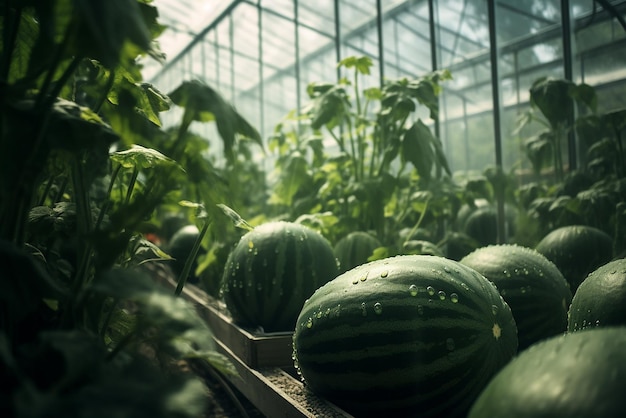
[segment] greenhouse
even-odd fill
[[[0,9],[0,322],[0,413],[3,417],[96,416],[171,417],[537,417],[621,417],[626,406],[623,390],[626,368],[626,0],[106,0],[7,0]]]

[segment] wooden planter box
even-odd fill
[[[311,417],[345,418],[352,416],[333,404],[312,394],[296,376],[292,358],[292,332],[266,334],[244,329],[234,324],[222,302],[216,300],[197,287],[187,284],[183,290],[183,296],[195,306],[199,314],[212,330],[218,351],[227,356],[238,372],[238,376],[226,376],[230,383],[245,396],[264,414],[269,417],[283,417],[288,418]]]

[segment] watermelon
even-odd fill
[[[375,249],[382,246],[379,240],[371,234],[363,231],[354,231],[338,240],[334,247],[334,252],[339,262],[340,269],[340,273],[344,272],[368,261],[368,259],[373,253]]]
[[[497,243],[498,234],[497,225],[497,214],[496,210],[492,205],[479,207],[469,214],[464,224],[463,232],[475,240],[476,240],[479,246],[484,246]]]
[[[623,417],[626,410],[626,399],[623,385],[626,379],[626,327],[600,327],[554,337],[536,344],[523,351],[512,361],[499,371],[480,395],[470,410],[468,418],[488,418],[499,417],[522,418],[551,417],[568,418],[590,417],[617,418]]]
[[[355,416],[464,416],[474,399],[495,373],[515,355],[517,347],[517,331],[510,309],[491,282],[474,270],[444,257],[421,255],[400,255],[366,263],[344,273],[320,288],[305,302],[298,318],[293,338],[294,360],[296,368],[308,388],[320,396],[328,399]]]
[[[518,245],[502,244],[479,248],[462,259],[460,263],[473,268],[495,284],[503,298],[511,308],[518,330],[519,350],[522,350],[534,343],[549,337],[566,332],[567,326],[567,315],[572,296],[569,285],[557,267],[544,256],[535,250]]]
[[[573,294],[588,274],[605,263],[611,261],[613,252],[613,242],[611,236],[599,229],[584,225],[570,225],[555,229],[542,238],[535,248],[544,255],[556,265],[569,283]]]
[[[569,313],[568,330],[572,332],[595,326],[626,325],[626,259],[618,259],[605,264],[594,271],[581,283],[574,296]]]
[[[304,302],[315,290],[338,275],[338,264],[331,245],[320,233],[303,225],[290,222],[276,221],[263,224],[246,233],[239,241],[230,253],[222,277],[221,294],[234,322],[244,327],[261,328],[266,332],[293,331],[297,317]]]

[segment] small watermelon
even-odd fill
[[[626,327],[601,327],[554,337],[536,344],[523,351],[500,371],[496,375],[482,392],[470,410],[468,418],[491,418],[495,417],[526,418],[546,417],[573,418],[599,417],[606,418],[622,418],[626,409],[626,396],[624,396],[624,384],[626,377]]]
[[[373,253],[375,249],[382,246],[379,240],[371,234],[363,231],[356,231],[348,234],[337,241],[334,248],[334,252],[339,262],[340,269],[340,273],[344,272],[368,261],[368,259]]]
[[[170,264],[172,271],[176,276],[180,275],[195,243],[201,233],[195,225],[186,225],[175,232],[165,247],[165,250],[173,259]],[[193,267],[190,273],[189,282],[194,283],[198,281],[198,279],[195,275]],[[204,250],[200,248],[199,254],[203,254]]]
[[[588,327],[620,325],[626,326],[626,259],[619,259],[610,262],[600,267],[588,275],[578,288],[572,301],[569,313],[568,329],[570,332],[582,330]]]
[[[546,235],[536,246],[536,250],[543,254],[557,266],[569,283],[573,294],[588,274],[597,268],[611,260],[613,256],[613,242],[611,236],[599,229],[584,225],[571,225],[555,229]]]
[[[517,245],[503,244],[479,248],[462,259],[460,263],[473,268],[495,284],[503,298],[511,308],[518,329],[519,351],[536,342],[565,332],[567,328],[567,312],[572,299],[572,295],[567,282],[557,267],[544,256],[535,250]]]
[[[303,303],[315,290],[338,275],[338,264],[331,245],[320,233],[303,225],[291,222],[277,221],[263,224],[245,234],[230,253],[222,276],[221,293],[234,322],[242,326],[254,328],[260,327],[266,332],[292,331]]]
[[[475,270],[443,257],[420,255],[400,255],[363,264],[342,274],[317,290],[305,303],[298,318],[293,338],[295,364],[305,383],[313,392],[332,401],[351,414],[361,417],[401,416],[446,417],[463,417],[480,391],[494,374],[515,355],[517,347],[517,331],[511,311],[494,286]]]

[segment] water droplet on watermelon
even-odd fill
[[[312,329],[313,324],[313,320],[310,316],[307,320],[306,325],[306,327],[310,329],[311,327]]]
[[[429,285],[426,289],[429,295],[433,296],[435,294],[435,290],[434,287],[430,286]]]
[[[461,283],[461,286],[464,290],[468,291],[470,290],[468,285],[465,283]]]
[[[493,315],[497,315],[498,313],[498,306],[494,305],[492,305],[491,310],[492,308],[492,313]]]
[[[446,341],[446,347],[448,351],[454,351],[455,349],[455,343],[453,338],[447,338]]]
[[[596,320],[595,322],[595,326],[597,327],[600,326],[600,320]]]
[[[378,302],[377,301],[374,305],[374,312],[377,314],[381,314],[382,312],[382,305]]]
[[[446,299],[446,293],[443,291],[439,291],[438,294],[439,299],[443,301],[444,300]]]
[[[320,305],[319,311],[316,314],[316,318],[321,319],[323,315],[322,309]]]
[[[362,316],[367,316],[366,304],[364,301],[361,305],[361,308]]]
[[[424,314],[424,309],[422,305],[420,303],[417,307],[418,314],[421,316]]]
[[[445,272],[450,273],[450,269],[446,266],[443,267],[443,268]]]
[[[511,277],[511,275],[509,271],[505,269],[503,272],[503,274],[507,277]]]
[[[360,279],[356,278],[351,282],[354,284],[358,284],[359,280]]]
[[[450,295],[450,299],[452,303],[458,303],[459,297],[458,299],[458,294],[454,293],[451,293]]]
[[[409,291],[411,295],[412,296],[417,296],[418,292],[418,287],[414,284],[413,284],[409,286]]]
[[[386,271],[381,272],[380,277],[382,278],[386,278],[388,275],[388,271],[384,270]]]
[[[331,309],[329,308],[328,307],[324,313],[324,316],[327,317],[329,317],[331,312]]]

